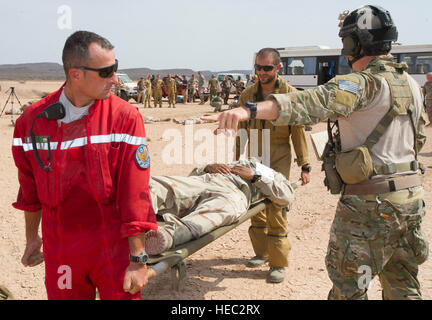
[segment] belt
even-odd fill
[[[384,181],[375,183],[361,184],[345,185],[343,195],[359,195],[380,194],[398,191],[401,190],[413,187],[420,186],[422,182],[421,178],[417,175],[408,175],[410,176],[405,176],[391,180]]]

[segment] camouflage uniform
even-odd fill
[[[246,213],[251,204],[257,203],[267,198],[282,207],[289,207],[293,200],[293,189],[288,181],[283,175],[268,168],[271,174],[264,174],[261,179],[253,183],[247,181],[236,175],[211,174],[204,172],[204,167],[194,168],[189,177],[169,176],[154,176],[150,178],[150,188],[153,207],[156,213],[163,216],[166,223],[163,228],[173,237],[173,247],[197,238],[219,227],[231,224],[237,221]],[[230,165],[239,165],[259,170],[254,159],[231,163]]]
[[[145,93],[144,107],[145,109],[148,105],[148,108],[151,108],[151,101],[152,91],[152,87],[150,79],[148,79],[144,81]]]
[[[197,83],[198,83],[196,79],[192,78],[188,81],[188,92],[189,96],[188,98],[188,102],[195,102],[195,90]]]
[[[423,91],[425,98],[425,108],[429,119],[429,123],[432,123],[432,82],[427,82],[424,84]]]
[[[267,205],[266,210],[259,213],[251,218],[251,226],[249,229],[249,233],[253,248],[256,255],[263,258],[269,258],[269,267],[284,267],[288,266],[288,256],[291,247],[287,235],[287,213],[271,203]],[[289,179],[292,155],[291,156],[290,136],[292,141],[297,158],[297,163],[300,167],[309,163],[308,152],[305,130],[304,126],[286,126],[274,127],[271,121],[261,120],[244,121],[239,124],[239,129],[246,129],[250,138],[250,129],[258,129],[258,153],[262,155],[265,149],[263,145],[262,136],[263,129],[269,129],[270,133],[270,167],[275,170],[282,173]],[[245,89],[240,97],[239,104],[243,105],[248,101],[263,101],[264,97],[262,96],[259,81],[257,83]],[[292,86],[278,76],[275,87],[274,93],[286,93],[296,91]],[[238,156],[243,153],[243,147],[238,142],[236,145],[236,155]],[[251,150],[249,140],[248,145],[248,150]]]
[[[217,96],[218,89],[219,83],[218,81],[215,77],[211,77],[213,78],[209,81],[210,99],[210,104],[213,99],[213,98]]]
[[[383,299],[421,299],[421,293],[418,278],[418,266],[428,258],[428,242],[420,227],[425,211],[422,185],[397,191],[362,195],[346,194],[347,187],[360,185],[346,185],[338,204],[335,217],[331,229],[326,262],[329,276],[333,283],[333,287],[329,294],[329,299],[366,299],[368,281],[378,275],[383,289]],[[313,89],[291,94],[273,96],[279,104],[280,114],[275,125],[314,124],[327,118],[338,119],[342,153],[361,145],[388,111],[392,97],[391,90],[397,90],[396,86],[409,87],[412,97],[403,96],[413,108],[413,119],[406,115],[399,115],[391,122],[382,136],[370,151],[374,167],[395,165],[407,161],[413,161],[425,142],[426,138],[424,130],[425,119],[422,104],[421,90],[416,81],[401,70],[406,70],[406,65],[393,63],[391,54],[374,58],[363,71],[336,77],[325,84]],[[388,186],[397,183],[397,179],[416,178],[416,170],[412,169],[404,172],[393,171],[389,174],[374,175],[363,183],[367,192],[381,181]],[[390,85],[387,77],[392,78],[392,83],[399,83]],[[370,279],[366,278],[370,271]],[[414,129],[411,120],[415,125]]]
[[[200,103],[203,104],[204,102],[204,90],[205,80],[204,76],[200,75],[202,76],[198,76],[198,90],[200,99]]]
[[[144,103],[145,91],[144,83],[144,79],[140,79],[137,84],[138,97],[137,98],[137,103]]]
[[[154,105],[156,108],[158,103],[160,108],[162,107],[162,91],[163,81],[160,79],[155,79],[152,84],[152,89],[154,101]]]
[[[175,100],[177,88],[177,84],[175,79],[171,78],[167,78],[166,81],[165,85],[166,87],[168,98],[169,107],[173,106],[174,108],[176,102]]]
[[[230,79],[226,80],[224,79],[221,83],[222,94],[224,99],[224,104],[228,104],[228,101],[232,85],[232,83]]]
[[[236,95],[240,96],[244,89],[245,89],[244,84],[242,80],[236,80],[235,83],[236,91]]]

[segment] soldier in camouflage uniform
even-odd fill
[[[137,102],[138,104],[142,102],[144,105],[145,92],[144,81],[144,77],[141,77],[137,84],[137,94],[138,92]]]
[[[205,80],[204,76],[203,76],[201,71],[199,71],[198,74],[198,90],[199,94],[200,102],[199,104],[201,105],[205,103],[204,98],[204,90]]]
[[[237,97],[238,95],[239,97],[245,88],[245,86],[239,75],[237,79],[235,82],[236,93]]]
[[[221,83],[222,95],[224,100],[224,104],[227,105],[232,86],[232,83],[229,77],[227,76],[225,76],[225,78]]]
[[[423,88],[424,97],[425,101],[424,106],[425,104],[425,109],[429,119],[429,123],[428,126],[432,126],[432,72],[431,72],[426,75],[427,80]]]
[[[177,83],[175,79],[171,77],[171,74],[168,74],[165,85],[167,91],[169,107],[170,109],[172,105],[172,107],[175,108],[175,102],[176,104],[175,98],[177,90]]]
[[[160,78],[160,75],[157,75],[156,79],[153,81],[152,86],[152,90],[154,101],[154,106],[156,109],[158,103],[159,105],[159,107],[162,108],[162,90],[163,82]]]
[[[248,109],[242,107],[224,112],[218,116],[202,117],[206,121],[219,120],[219,129],[235,129],[239,120],[246,120],[252,117],[275,120],[275,125],[314,124],[328,118],[338,119],[340,151],[336,150],[336,168],[340,178],[360,174],[361,170],[338,169],[338,159],[366,148],[367,153],[362,153],[362,159],[369,158],[372,173],[356,184],[342,180],[342,192],[331,229],[326,262],[328,274],[333,283],[333,287],[329,294],[329,299],[366,299],[369,281],[378,276],[382,286],[384,299],[422,299],[418,275],[419,265],[428,259],[428,242],[421,226],[425,211],[424,192],[418,172],[419,164],[416,157],[427,140],[424,129],[425,121],[421,89],[417,82],[406,72],[407,64],[393,63],[393,57],[389,54],[392,42],[397,40],[397,30],[388,11],[378,6],[365,6],[350,13],[345,19],[339,34],[343,43],[342,53],[355,72],[344,76],[337,76],[325,84],[313,89],[282,95],[273,95],[268,100]]]
[[[189,78],[188,85],[188,102],[195,102],[195,95],[196,85],[198,84],[198,80],[197,82],[196,78],[194,73],[190,79]]]
[[[217,81],[216,75],[212,75],[212,77],[210,81],[209,81],[210,99],[210,103],[212,102],[213,98],[217,96],[217,95],[219,84],[218,79]]]
[[[144,82],[145,92],[144,108],[146,108],[148,105],[148,108],[151,108],[151,102],[152,90],[151,77],[149,74],[147,78]]]
[[[224,166],[226,174],[209,174],[211,165],[195,168],[188,177],[170,176],[152,176],[149,185],[154,209],[157,214],[162,215],[166,224],[157,231],[146,233],[146,251],[152,255],[158,254],[166,250],[202,236],[221,226],[232,224],[240,219],[248,210],[251,204],[258,203],[266,198],[282,208],[290,207],[293,200],[293,188],[283,175],[251,159],[232,163]]]

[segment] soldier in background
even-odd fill
[[[159,103],[159,107],[162,108],[162,90],[163,82],[160,78],[160,77],[159,73],[156,78],[153,82],[152,85],[152,89],[154,101],[154,107],[156,108]]]
[[[389,12],[381,7],[368,5],[352,11],[344,20],[339,35],[342,39],[343,46],[342,53],[354,72],[350,74],[337,76],[328,82],[313,89],[284,94],[272,95],[265,101],[246,108],[240,107],[214,116],[202,117],[205,121],[219,120],[218,131],[236,129],[238,121],[257,119],[275,120],[275,125],[315,124],[327,119],[337,120],[337,131],[335,135],[328,135],[337,141],[325,150],[323,166],[326,174],[325,184],[334,194],[341,193],[331,229],[326,259],[327,272],[333,284],[328,299],[366,299],[369,284],[377,275],[381,283],[383,299],[401,300],[422,298],[420,283],[418,278],[419,266],[426,261],[429,255],[428,241],[421,227],[426,211],[422,182],[418,174],[419,169],[425,172],[416,158],[426,141],[422,91],[416,80],[407,73],[408,67],[405,63],[395,63],[391,54],[392,42],[397,41],[398,32]]]
[[[211,174],[211,165],[195,168],[188,177],[172,176],[153,176],[149,184],[154,209],[155,213],[162,215],[165,222],[164,226],[160,226],[157,232],[147,232],[146,237],[146,250],[151,255],[159,254],[168,249],[201,237],[219,227],[231,224],[237,221],[246,214],[251,204],[258,203],[266,198],[282,208],[287,208],[291,206],[294,198],[294,189],[286,178],[281,174],[252,159],[232,163],[224,166],[225,174]]]
[[[145,91],[144,82],[144,77],[141,77],[137,84],[137,89],[138,93],[137,102],[138,104],[142,102],[144,104]]]
[[[210,99],[210,103],[212,102],[213,98],[217,96],[218,89],[219,87],[219,83],[217,79],[215,74],[213,74],[210,81],[209,82]]]
[[[240,76],[238,76],[237,80],[236,80],[234,85],[236,89],[236,95],[239,96],[240,96],[243,91],[245,88],[243,81],[242,81]]]
[[[195,102],[195,93],[196,87],[198,83],[198,82],[196,79],[195,74],[193,74],[189,80],[188,83],[188,92],[189,96],[188,98],[188,102]]]
[[[145,92],[144,108],[146,108],[148,105],[148,108],[151,108],[151,104],[152,90],[151,76],[149,74],[147,78],[144,82]]]
[[[199,104],[201,105],[205,103],[204,98],[204,90],[205,80],[204,76],[203,76],[201,71],[199,71],[198,74],[198,90],[199,94],[200,102]]]
[[[253,84],[252,79],[251,79],[249,74],[246,74],[246,88]]]
[[[165,85],[168,97],[169,108],[171,108],[171,105],[174,109],[175,108],[177,87],[177,83],[176,80],[171,77],[171,74],[168,74],[168,76],[165,82]]]
[[[432,126],[432,72],[431,72],[426,75],[427,82],[424,85],[423,90],[425,102],[424,105],[425,105],[425,109],[429,119],[429,124],[426,126]]]
[[[224,104],[227,105],[232,86],[232,83],[229,77],[230,76],[225,76],[225,79],[223,80],[221,84],[222,94],[224,100]]]
[[[118,76],[118,81],[115,85],[115,95],[119,97],[121,97],[121,90],[122,86],[124,83]]]
[[[183,75],[182,80],[182,89],[183,103],[186,104],[187,104],[188,100],[188,83],[186,75]]]

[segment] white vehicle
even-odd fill
[[[137,83],[131,80],[129,76],[125,73],[117,73],[118,78],[122,81],[120,96],[123,100],[127,101],[131,98],[135,99],[136,102],[138,99],[137,87]]]
[[[282,66],[279,73],[282,78],[288,81],[293,86],[300,89],[308,89],[327,82],[332,78],[337,75],[347,74],[352,72],[344,56],[341,56],[341,49],[333,49],[323,46],[312,46],[308,47],[302,47],[280,48],[276,49],[280,52]],[[396,62],[406,62],[409,68],[408,73],[414,77],[422,87],[426,80],[426,74],[432,71],[432,45],[403,45],[393,44],[391,53],[394,57]]]
[[[218,73],[217,75],[217,79],[220,83],[221,82],[225,79],[225,76],[228,76],[232,82],[233,84],[232,89],[231,87],[231,92],[235,92],[236,90],[234,86],[235,81],[240,77],[244,85],[245,88],[246,86],[247,80],[245,74],[237,73]]]

